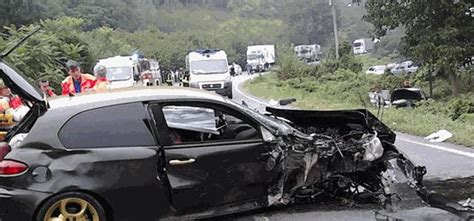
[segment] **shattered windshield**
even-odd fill
[[[195,74],[216,74],[223,73],[227,72],[228,65],[226,60],[222,59],[218,60],[212,60],[192,61],[191,64],[191,71]]]

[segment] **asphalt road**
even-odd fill
[[[401,133],[397,133],[396,146],[404,152],[417,164],[426,166],[428,171],[425,177],[425,186],[440,193],[441,193],[454,200],[460,200],[474,197],[474,149],[451,144],[441,143],[430,143],[419,137]],[[337,203],[331,202],[323,202],[316,205],[300,205],[287,208],[271,209],[247,213],[229,217],[224,217],[221,219],[234,220],[376,220],[375,210],[366,208],[365,205],[355,206],[341,206]],[[380,213],[403,220],[460,220],[459,218],[445,211],[434,208],[430,208],[423,204],[414,194],[409,194],[411,199],[403,209],[394,212],[380,211]],[[241,83],[251,78],[245,74],[241,76],[234,77],[233,81],[234,87],[234,100],[238,102],[244,101],[251,107],[263,111],[270,102],[244,93],[241,88]],[[386,216],[382,216],[379,218],[386,218]],[[257,74],[252,77],[259,76]]]

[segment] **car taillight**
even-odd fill
[[[4,158],[11,150],[10,146],[5,142],[1,142],[0,145],[0,160],[1,162]]]
[[[3,176],[12,176],[19,175],[25,172],[28,168],[29,167],[25,164],[24,163],[12,160],[2,160],[4,161],[0,161],[0,177]]]

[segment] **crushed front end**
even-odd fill
[[[380,204],[384,209],[393,210],[401,200],[400,196],[405,187],[409,188],[425,202],[432,206],[452,212],[462,217],[469,217],[469,210],[458,205],[451,203],[440,195],[428,191],[423,185],[423,177],[426,173],[426,168],[422,166],[417,166],[394,146],[395,134],[367,110],[335,111],[321,111],[287,110],[271,108],[266,108],[273,116],[291,125],[295,129],[291,131],[282,131],[276,134],[277,141],[267,162],[267,170],[278,170],[279,178],[269,190],[268,205],[283,205],[305,201],[315,201],[324,196],[336,199],[344,199],[356,202],[370,202]]]

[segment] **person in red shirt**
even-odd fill
[[[48,80],[43,80],[45,79],[38,81],[38,84],[40,88],[48,97],[52,97],[56,96],[56,95],[53,90],[50,86],[50,84]]]
[[[79,65],[76,61],[69,60],[66,64],[69,76],[65,78],[62,82],[62,95],[73,95],[75,94],[94,90],[95,85],[97,80],[94,76],[86,73],[82,73],[81,69]]]

